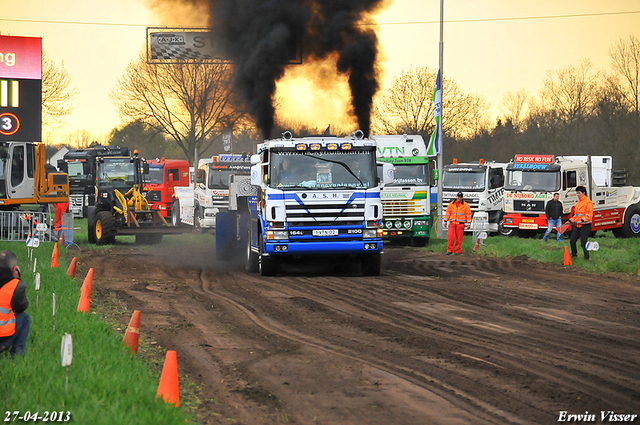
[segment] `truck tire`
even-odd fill
[[[258,256],[260,255],[251,249],[251,232],[250,229],[247,233],[245,248],[245,270],[250,273],[254,273],[258,271]]]
[[[198,234],[202,234],[206,233],[206,229],[203,229],[201,224],[201,220],[204,218],[203,213],[204,215],[203,209],[202,209],[198,207],[195,212],[194,215],[194,229]]]
[[[95,225],[97,210],[95,206],[89,206],[87,209],[87,220],[88,238],[88,242],[94,244],[96,243],[95,234]]]
[[[376,254],[365,256],[361,259],[361,267],[363,276],[379,276],[381,272],[381,253],[376,253]]]
[[[258,270],[261,276],[276,276],[278,269],[277,259],[270,257],[264,256],[263,251],[263,247],[262,238],[260,234],[260,253],[258,257]]]
[[[614,236],[625,238],[640,237],[640,207],[637,205],[632,205],[626,210],[624,217],[624,221],[622,229],[618,232],[614,232]]]
[[[502,236],[517,236],[517,230],[512,228],[508,228],[504,227],[504,219],[502,215],[498,223],[498,233]]]
[[[117,230],[115,224],[115,220],[113,216],[110,212],[106,211],[99,211],[96,216],[95,226],[94,231],[96,244],[101,245],[109,244],[114,242]]]
[[[182,227],[181,219],[180,214],[180,208],[179,201],[175,200],[172,205],[171,214],[171,218],[172,226],[175,227]]]

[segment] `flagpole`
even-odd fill
[[[437,232],[438,238],[442,239],[445,238],[443,231],[442,215],[444,210],[442,194],[443,158],[443,124],[442,124],[444,116],[443,109],[444,102],[441,100],[440,113],[440,125],[438,129],[438,137],[440,144],[437,156],[437,162],[439,178],[437,189],[437,201],[438,205],[437,214],[438,218],[437,223]],[[442,99],[444,94],[443,91],[444,87],[443,64],[443,24],[444,0],[440,0],[440,30],[439,53],[439,69],[441,81]]]

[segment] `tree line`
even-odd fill
[[[635,166],[639,157],[640,125],[639,95],[640,87],[640,40],[632,35],[609,48],[610,71],[596,70],[588,58],[560,69],[547,71],[536,96],[524,89],[507,92],[498,108],[502,114],[493,122],[489,119],[491,105],[480,95],[465,92],[453,79],[443,79],[443,152],[446,163],[457,157],[460,161],[487,160],[508,161],[517,153],[592,155],[611,155],[614,159],[614,169],[627,169],[630,183],[640,184],[640,169]],[[233,133],[232,151],[252,151],[261,138],[244,105],[232,88],[232,64],[190,61],[174,64],[149,64],[142,52],[129,66],[109,96],[124,123],[99,142],[138,149],[148,157],[182,158],[192,160],[197,148],[201,157],[223,151],[222,138],[225,133]],[[390,88],[376,96],[371,120],[372,134],[421,134],[427,141],[434,129],[432,98],[437,70],[426,67],[410,67],[391,80]],[[63,66],[59,73],[48,59],[44,66],[50,70],[43,74],[43,104],[45,125],[58,125],[61,117],[72,111],[68,105],[77,91],[68,87],[70,79]],[[295,120],[276,122],[275,135],[288,128],[300,136],[329,132],[338,135],[350,134],[353,129],[320,129],[311,127]],[[72,134],[73,145],[80,147],[98,143],[87,131]]]

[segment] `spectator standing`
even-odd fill
[[[448,245],[446,255],[450,255],[453,253],[457,255],[461,254],[461,246],[464,234],[464,230],[470,228],[472,218],[471,211],[469,204],[464,201],[462,192],[458,192],[456,199],[450,202],[448,206],[443,220],[445,225],[448,223]]]
[[[577,257],[577,249],[576,242],[580,238],[585,260],[589,260],[589,253],[587,249],[587,244],[588,238],[592,230],[592,224],[594,209],[593,203],[586,195],[586,188],[583,186],[579,186],[575,188],[579,200],[574,207],[574,213],[570,220],[572,224],[572,232],[570,238],[571,253],[572,257]]]
[[[24,355],[26,348],[26,343],[31,323],[29,315],[25,311],[29,304],[26,294],[26,283],[20,280],[20,269],[17,263],[17,256],[11,251],[6,250],[0,252],[0,352],[10,349],[10,353],[12,357],[16,355]]]
[[[548,241],[548,237],[555,226],[557,233],[557,241],[561,242],[562,233],[558,230],[562,224],[563,206],[561,201],[559,201],[559,193],[554,193],[553,199],[548,202],[545,208],[545,212],[546,214],[548,227],[545,233],[543,238],[546,243]]]

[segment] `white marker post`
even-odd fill
[[[38,271],[35,275],[35,288],[37,295],[36,304],[36,308],[38,307],[39,301],[39,294],[41,278],[39,273]]]
[[[37,261],[37,256],[35,259],[34,257],[33,273],[37,272],[36,271]]]
[[[55,293],[52,294],[53,298],[53,304],[52,302],[53,313],[53,330],[55,334],[56,322],[56,302]]]
[[[61,348],[61,362],[63,367],[66,367],[65,392],[66,394],[68,391],[69,367],[72,363],[73,349],[72,334],[65,333],[62,339]]]

